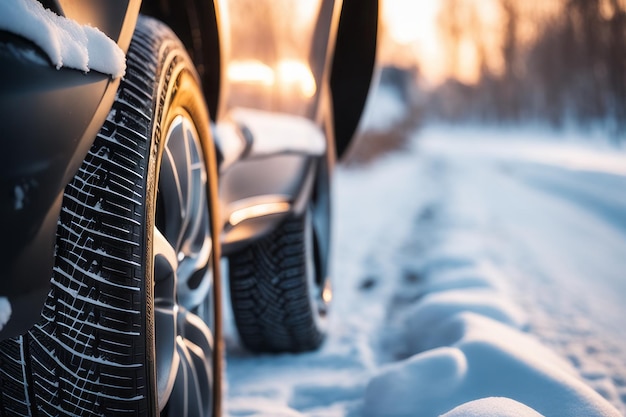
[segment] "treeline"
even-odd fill
[[[479,0],[444,0],[440,20],[440,28],[453,55],[462,42],[472,41],[480,75],[475,83],[464,83],[451,78],[431,92],[425,109],[427,117],[449,120],[504,123],[529,122],[548,123],[556,127],[567,125],[588,126],[602,125],[616,137],[623,137],[626,126],[626,11],[622,0],[563,0],[549,12],[542,9],[539,2],[507,0],[494,0],[500,9],[498,46],[493,50],[493,37],[481,30]],[[460,6],[470,13],[458,13]],[[494,60],[493,54],[499,54],[499,59]],[[456,65],[466,64],[457,60]]]

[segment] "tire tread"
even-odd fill
[[[129,69],[120,85],[114,105],[79,170],[65,190],[58,228],[55,263],[51,287],[40,321],[24,336],[0,342],[0,416],[53,416],[57,415],[104,416],[132,416],[147,415],[149,411],[149,390],[145,360],[145,291],[142,238],[144,189],[152,113],[154,76],[157,72],[157,48],[165,38],[172,38],[172,34],[151,20],[140,18],[128,55]]]
[[[231,304],[240,339],[249,350],[261,352],[299,352],[317,349],[323,340],[323,332],[316,326],[310,301],[308,284],[306,279],[305,228],[306,216],[301,216],[288,219],[272,233],[239,252],[229,257],[230,285]]]

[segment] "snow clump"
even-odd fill
[[[1,0],[0,5],[0,29],[22,36],[39,46],[46,54],[54,66],[58,69],[65,67],[81,70],[85,72],[93,70],[112,75],[115,79],[124,75],[126,67],[125,54],[114,41],[98,29],[87,25],[81,25],[75,21],[56,14],[43,6],[35,0]]]
[[[0,297],[0,330],[4,329],[3,328],[9,320],[11,316],[12,312],[11,306],[9,300],[5,297]]]

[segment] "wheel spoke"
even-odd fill
[[[185,120],[181,124],[182,131],[179,140],[185,141],[184,156],[181,151],[180,159],[184,159],[185,165],[178,164],[178,176],[186,179],[180,183],[186,187],[183,195],[184,201],[181,202],[182,212],[185,219],[184,226],[181,230],[182,238],[180,250],[188,257],[200,250],[208,233],[208,210],[206,192],[207,178],[205,165],[201,158],[196,136],[196,132],[192,124]]]
[[[184,334],[185,340],[197,347],[205,354],[199,356],[201,356],[205,362],[205,368],[210,370],[211,357],[214,347],[214,341],[211,330],[205,322],[201,318],[194,314],[187,312],[181,312],[179,315],[179,325],[180,333]]]
[[[211,369],[210,365],[206,366],[204,356],[202,349],[189,341],[179,336],[176,343],[177,355],[180,359],[174,387],[168,403],[168,415],[174,416],[197,417],[203,417],[210,415],[210,411],[212,406],[210,397],[205,393],[210,393],[212,389],[211,384]]]
[[[155,308],[155,315],[157,346],[156,354],[157,364],[157,373],[158,403],[162,407],[166,404],[174,386],[179,365],[180,359],[175,347],[176,345],[176,311],[173,309],[159,308]]]
[[[170,277],[167,273],[175,274],[178,268],[178,258],[175,250],[173,246],[157,227],[153,227],[153,253],[155,258],[161,258],[164,262],[155,267],[161,267],[164,269],[155,271],[155,277],[155,281],[159,282]]]
[[[194,249],[198,237],[202,237],[205,233],[202,229],[205,218],[204,212],[206,208],[206,195],[205,191],[206,183],[206,170],[203,162],[200,158],[200,154],[196,138],[197,134],[193,125],[188,121],[184,120],[182,124],[182,139],[185,144],[185,163],[184,172],[179,173],[180,177],[185,177],[186,190],[184,203],[184,211],[187,222],[183,231],[183,246],[181,249],[188,252]]]
[[[155,330],[157,373],[158,401],[162,405],[166,404],[174,386],[176,371],[179,366],[179,359],[176,348],[178,306],[175,301],[176,273],[178,262],[176,254],[173,247],[158,229],[154,226],[153,231],[154,275]]]
[[[178,170],[178,162],[169,147],[165,147],[159,179],[159,205],[161,209],[159,213],[160,216],[159,221],[166,237],[177,247],[180,239],[181,230],[183,230],[183,191],[181,188],[181,181]]]
[[[213,279],[213,272],[211,268],[212,256],[212,240],[206,235],[205,240],[199,252],[192,257],[185,258],[181,261],[178,272],[178,295],[179,303],[189,310],[194,310],[202,303],[209,293],[212,287]]]
[[[197,415],[205,416],[207,411],[211,409],[212,405],[212,397],[202,394],[212,392],[213,383],[212,370],[213,362],[214,342],[212,334],[206,323],[199,317],[194,314],[187,312],[182,312],[179,316],[179,326],[180,332],[185,335],[183,340],[190,360],[187,365],[194,370],[193,371],[195,385],[193,390],[197,393],[199,408]],[[189,415],[196,415],[193,412]]]

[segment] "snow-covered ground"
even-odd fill
[[[228,316],[226,409],[231,416],[535,416],[621,416],[626,410],[626,246],[626,152],[589,147],[566,137],[531,131],[512,132],[471,129],[429,128],[414,134],[408,151],[388,155],[365,167],[337,170],[335,193],[334,302],[328,338],[321,351],[299,355],[250,355],[239,347]]]

